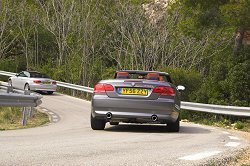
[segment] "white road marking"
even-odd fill
[[[48,112],[48,114],[53,115],[55,113],[51,112]]]
[[[58,116],[54,115],[51,116],[56,119],[58,118]]]
[[[240,140],[240,138],[233,136],[229,136],[230,139],[235,140]]]
[[[225,144],[225,146],[234,147],[238,146],[239,145],[241,144],[238,142],[227,142],[229,143]]]
[[[59,119],[53,119],[54,123],[55,122],[59,121]]]
[[[46,112],[49,110],[45,109],[41,109]]]
[[[225,131],[222,133],[226,134],[230,134],[231,133]]]
[[[182,157],[181,157],[178,159],[185,160],[198,160],[206,158],[217,154],[221,153],[221,151],[209,151],[211,152],[207,151],[209,152],[203,152],[195,154]]]

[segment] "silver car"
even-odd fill
[[[92,130],[103,130],[108,121],[112,125],[117,125],[121,122],[126,123],[150,123],[167,124],[166,127],[167,131],[174,132],[178,132],[180,123],[180,104],[179,91],[185,89],[185,87],[180,85],[176,87],[172,84],[172,81],[168,73],[163,72],[151,71],[127,70],[115,72],[115,78],[111,80],[103,80],[96,84],[94,90],[94,94],[92,98],[91,123]]]
[[[32,71],[22,71],[14,76],[9,78],[9,85],[13,86],[14,88],[27,90],[36,91],[44,91],[48,93],[49,94],[53,94],[53,92],[55,92],[57,87],[56,82],[56,81],[51,79],[46,75],[38,72]]]

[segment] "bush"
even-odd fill
[[[238,121],[234,124],[234,128],[239,129],[243,129],[245,126],[245,124],[239,121]]]
[[[190,101],[192,101],[194,97],[194,96],[200,88],[202,82],[202,78],[200,74],[198,72],[191,70],[187,70],[180,68],[164,68],[159,70],[165,72],[169,73],[173,81],[173,82],[176,86],[181,85],[185,86],[185,91],[181,93],[181,100]]]

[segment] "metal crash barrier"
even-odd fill
[[[32,117],[33,114],[35,110],[34,109],[34,108],[42,103],[41,99],[42,97],[41,95],[34,93],[29,92],[31,91],[25,91],[13,89],[13,87],[7,85],[9,84],[2,82],[0,82],[0,106],[9,107],[21,107],[21,109],[23,116],[22,123],[24,126],[28,124],[27,123],[28,118]]]
[[[181,104],[181,109],[197,111],[201,112],[205,112],[217,114],[232,115],[237,116],[241,116],[250,117],[250,107],[245,107],[227,106],[222,105],[204,104],[200,103],[186,102],[182,101]],[[94,88],[78,85],[68,83],[64,82],[57,81],[57,86],[58,86],[71,89],[89,93],[93,93],[94,89]],[[9,76],[14,76],[16,73],[9,72],[3,71],[0,70],[0,75]]]

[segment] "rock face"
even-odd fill
[[[154,25],[159,26],[160,23],[164,21],[164,19],[166,12],[167,7],[174,3],[176,1],[174,0],[154,0],[154,1],[148,4],[143,4],[142,6],[145,11],[145,13],[148,17],[150,21],[151,24]]]

